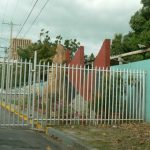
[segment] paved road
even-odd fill
[[[0,150],[60,150],[62,149],[60,145],[56,145],[49,140],[47,136],[42,133],[39,133],[35,131],[22,129],[16,128],[18,129],[8,128],[0,128]]]

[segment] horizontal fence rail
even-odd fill
[[[10,61],[0,63],[0,126],[32,126],[32,128],[37,127],[44,127],[47,125],[87,125],[110,124],[115,124],[135,122],[140,122],[144,121],[145,103],[145,72],[141,70],[127,70],[96,68],[92,67],[88,68],[82,66],[50,64],[40,63],[38,64],[25,61]]]
[[[46,124],[55,125],[72,125],[76,124],[78,125],[82,124],[89,125],[108,124],[112,124],[137,121],[140,122],[144,120],[145,88],[145,72],[137,70],[117,70],[94,68],[87,68],[80,66],[69,66],[53,64],[51,66],[43,64],[39,64],[36,68],[36,83],[34,86],[35,90],[35,116],[34,120],[39,122],[42,126]]]
[[[5,61],[1,63],[0,64],[0,126],[27,126],[29,125],[30,111],[30,103],[31,95],[32,95],[30,90],[31,86],[31,74],[32,76],[31,69],[32,65],[31,62],[27,62],[26,60],[25,62],[19,61],[9,61],[9,59],[6,63]]]

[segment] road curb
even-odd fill
[[[18,116],[25,121],[28,121],[28,119],[31,125],[32,123],[32,119],[28,118],[28,116],[24,114],[23,115],[20,111],[20,113],[13,108],[9,105],[4,103],[5,102],[1,102],[0,105],[1,107],[6,109],[8,111],[12,113],[13,113]],[[41,124],[37,121],[34,121],[34,124],[35,128],[40,129],[42,128]]]
[[[52,141],[56,142],[61,145],[62,145],[62,149],[67,150],[89,150],[92,148],[87,147],[87,146],[79,142],[79,140],[72,136],[61,131],[55,129],[51,127],[47,127],[46,130],[46,134],[50,137]]]
[[[22,114],[21,112],[19,113],[17,112],[19,111],[17,111],[9,105],[2,102],[1,104],[0,102],[0,106],[3,108],[4,108],[10,112],[15,113],[17,115],[19,115],[19,117],[24,119],[26,122],[28,119],[27,115]]]

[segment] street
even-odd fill
[[[15,115],[0,107],[0,125],[2,125],[0,128],[0,150],[61,150],[62,148],[58,145],[55,144],[51,142],[45,134],[46,133],[40,133],[36,131],[32,130],[29,129],[25,127],[21,127],[11,128],[12,127],[6,128],[5,126],[6,124],[10,125],[17,124],[23,125],[22,119],[19,119],[17,115]]]
[[[48,139],[45,134],[37,132],[30,130],[20,128],[14,129],[16,128],[0,128],[0,150],[61,150],[62,148],[58,145],[56,145],[49,140]]]

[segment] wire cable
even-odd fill
[[[23,37],[27,36],[26,35],[31,29],[39,17],[46,6],[50,0],[47,0],[37,15],[33,21],[31,25],[25,33]]]
[[[33,6],[28,15],[24,22],[17,35],[16,38],[18,37],[22,30],[28,20],[34,9],[36,5],[39,0],[36,0],[36,1]]]

